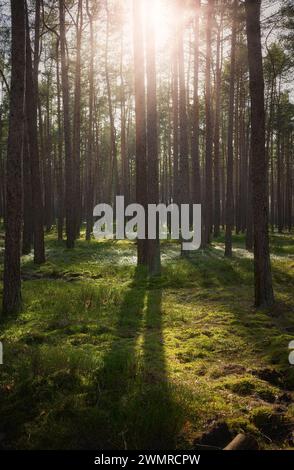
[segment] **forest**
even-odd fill
[[[221,450],[294,450],[294,119],[294,0],[0,0],[0,450]],[[98,218],[107,212],[106,205],[112,207],[114,235],[109,236],[109,226]],[[184,228],[184,216],[197,214],[199,224]],[[160,219],[166,207],[165,238],[161,237]],[[122,195],[127,210],[122,216],[116,203]],[[199,234],[199,246],[186,251],[187,241],[196,239]],[[174,210],[178,211],[179,236],[174,236]],[[146,213],[150,207],[155,209],[154,224]],[[95,236],[99,219],[104,238]],[[132,222],[134,237],[126,237]]]

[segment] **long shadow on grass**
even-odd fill
[[[181,418],[180,408],[173,403],[168,384],[162,328],[162,291],[154,287],[153,281],[149,284],[148,276],[137,269],[131,289],[127,293],[120,309],[117,325],[116,335],[118,339],[114,341],[104,360],[104,367],[98,374],[97,380],[98,396],[97,405],[103,412],[98,420],[100,429],[97,439],[98,446],[102,448],[133,449],[164,449],[174,447],[175,443],[176,429]]]
[[[204,251],[205,255],[198,253],[192,253],[185,257],[185,258],[190,264],[199,274],[199,282],[202,287],[213,287],[238,284],[250,281],[252,266],[252,261],[247,259],[239,259],[235,258],[231,259],[226,259],[223,255],[223,253],[213,248],[210,248]],[[238,271],[236,268],[238,265]]]
[[[131,286],[127,292],[119,309],[114,340],[104,359],[104,365],[97,375],[97,406],[101,412],[96,422],[97,439],[96,446],[99,448],[122,449],[131,447],[129,441],[134,424],[132,416],[134,412],[133,405],[139,374],[137,352],[138,343],[142,330],[145,298],[146,294],[146,273],[137,268]]]
[[[162,315],[162,291],[156,288],[148,290],[147,297],[144,338],[143,343],[142,378],[142,384],[140,400],[143,406],[140,418],[140,433],[146,448],[151,449],[162,449],[175,448],[176,444],[176,437],[178,433],[184,413],[178,400],[175,393],[168,381],[166,360],[164,346],[163,326]]]

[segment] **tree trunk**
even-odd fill
[[[286,157],[286,179],[285,202],[285,215],[287,228],[290,234],[291,233],[292,227],[292,193],[293,189],[292,174],[293,163],[291,161],[291,147],[293,150],[293,145],[291,145],[291,133],[289,130],[287,134]]]
[[[221,33],[223,22],[223,7],[221,13],[221,18],[220,23],[218,27],[217,42],[217,52],[216,75],[216,90],[215,121],[214,144],[214,236],[217,237],[220,235],[220,210],[221,212],[220,203],[220,129],[221,107],[221,93],[222,71],[222,58]]]
[[[57,208],[58,206],[57,215],[57,225],[58,239],[59,241],[63,240],[64,207],[63,174],[63,149],[62,128],[61,105],[61,95],[60,76],[59,53],[59,44],[60,42],[58,38],[56,46],[56,61],[57,69],[56,67],[57,85],[57,111],[58,133],[58,155],[57,178],[57,195],[58,199]]]
[[[203,244],[204,246],[210,243],[211,238],[212,218],[212,162],[213,140],[213,127],[211,93],[211,63],[212,41],[212,20],[214,0],[208,0],[206,20],[206,61],[205,84],[205,105],[206,125],[205,148],[205,196],[204,219],[204,237]]]
[[[9,127],[7,158],[6,181],[6,199],[7,203],[5,225],[6,230],[5,243],[3,289],[3,314],[8,314],[17,313],[21,308],[21,282],[20,261],[21,239],[22,207],[22,157],[25,87],[25,47],[26,39],[25,16],[25,4],[24,0],[11,0],[12,39],[11,52],[11,79],[10,102]]]
[[[123,194],[125,198],[125,204],[128,205],[130,200],[129,189],[129,165],[127,149],[126,134],[126,104],[125,87],[123,69],[124,61],[124,31],[122,25],[121,38],[121,51],[120,74],[120,82],[121,90],[120,96],[121,114],[121,162],[122,184]]]
[[[200,163],[199,140],[199,117],[200,113],[199,106],[199,32],[200,24],[199,20],[200,16],[201,0],[196,0],[195,5],[195,25],[194,42],[195,40],[194,49],[194,92],[192,122],[192,140],[191,144],[192,160],[192,204],[201,204],[201,186]]]
[[[2,138],[3,134],[3,126],[2,109],[2,105],[0,105],[0,217],[5,219],[5,202],[6,198],[5,193],[5,164],[3,150]]]
[[[90,59],[89,82],[89,116],[88,121],[87,144],[87,156],[86,179],[87,183],[86,194],[86,240],[90,242],[93,225],[93,215],[94,197],[93,193],[94,189],[93,170],[93,146],[94,142],[93,129],[93,117],[94,95],[94,42],[93,19],[93,14],[90,12],[88,0],[87,0],[86,5],[90,26]]]
[[[175,31],[173,48],[172,53],[172,98],[173,120],[173,201],[178,203],[179,189],[179,88],[178,53],[177,55],[178,47],[178,33],[177,35],[178,27],[177,22],[175,22]],[[175,13],[175,17],[177,16]]]
[[[148,204],[159,204],[159,183],[158,160],[158,132],[157,101],[156,78],[155,45],[155,40],[154,17],[155,12],[154,7],[154,0],[149,0],[148,5],[149,12],[146,27],[146,37],[148,37],[148,41],[146,45],[146,58],[147,80],[147,156],[148,168],[147,172],[148,176]],[[155,275],[160,274],[160,253],[159,230],[159,219],[157,216],[156,240],[148,240],[148,265],[150,274]]]
[[[185,11],[182,2],[178,0],[179,27],[178,34],[178,55],[179,77],[179,122],[180,126],[179,159],[179,175],[180,179],[179,183],[179,204],[188,204],[190,200],[189,193],[190,195],[189,186],[189,150],[188,127],[187,104],[187,98],[185,78],[184,44],[184,15]]]
[[[142,0],[133,0],[133,34],[134,56],[135,90],[135,104],[136,126],[136,202],[147,209],[147,172],[146,149],[146,108],[145,91],[144,54],[144,47],[142,25]],[[137,246],[138,254],[138,265],[147,265],[148,261],[147,255],[148,249],[148,245],[147,240],[138,240]]]
[[[81,222],[81,190],[80,175],[81,167],[80,169],[81,151],[81,50],[83,26],[83,4],[82,0],[79,0],[78,5],[76,33],[76,46],[77,50],[76,55],[75,80],[74,114],[73,131],[73,164],[74,172],[73,176],[75,184],[75,236],[79,238]]]
[[[113,108],[111,88],[108,59],[109,45],[109,19],[108,0],[106,0],[107,19],[106,34],[105,62],[105,73],[107,93],[109,113],[110,127],[110,145],[111,151],[109,181],[109,200],[111,203],[117,193],[120,193],[118,173],[117,151],[116,138],[116,132],[114,115]]]
[[[232,36],[231,45],[231,57],[230,80],[229,102],[228,119],[229,119],[228,126],[228,146],[227,169],[227,183],[226,206],[226,222],[225,245],[225,256],[230,257],[232,256],[232,229],[234,222],[234,207],[233,174],[234,170],[233,166],[234,160],[233,135],[234,127],[234,109],[235,87],[236,52],[236,42],[237,12],[238,0],[234,0]]]
[[[45,262],[44,232],[43,225],[43,201],[40,171],[40,161],[38,139],[38,131],[37,126],[38,112],[37,114],[38,106],[38,86],[36,70],[33,70],[30,37],[28,13],[26,9],[26,80],[28,85],[26,91],[26,116],[28,128],[28,134],[30,157],[31,178],[32,190],[32,201],[34,222],[34,262],[37,264],[41,264]]]
[[[25,255],[29,254],[31,252],[33,241],[33,218],[32,195],[32,188],[31,177],[30,162],[29,145],[27,135],[27,123],[25,120],[25,133],[23,141],[23,165],[22,163],[23,171],[23,221],[22,244],[22,254]]]
[[[261,0],[246,0],[246,19],[250,83],[251,107],[251,122],[252,130],[251,134],[252,162],[253,221],[254,229],[254,265],[255,287],[255,303],[256,307],[269,307],[274,303],[269,246],[268,225],[268,163],[266,158],[265,145],[265,124],[264,91],[261,38],[260,17]]]
[[[75,236],[75,217],[74,213],[75,209],[74,204],[73,171],[73,160],[71,140],[70,110],[69,99],[69,82],[66,57],[66,44],[65,21],[65,4],[64,0],[59,0],[60,37],[61,59],[62,90],[63,104],[64,133],[65,155],[65,202],[66,224],[67,248],[71,249],[74,248]]]

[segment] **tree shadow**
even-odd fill
[[[97,397],[95,406],[99,408],[99,415],[96,422],[96,448],[123,449],[166,449],[174,447],[177,433],[177,427],[181,421],[180,407],[173,401],[170,393],[171,388],[168,382],[162,327],[162,292],[158,289],[150,289],[148,274],[141,270],[137,269],[130,289],[127,293],[119,311],[116,329],[116,339],[112,343],[111,347],[104,358],[104,365],[97,373]]]
[[[199,274],[199,281],[201,286],[205,287],[225,286],[243,283],[252,274],[253,270],[252,261],[247,259],[225,258],[221,252],[212,248],[205,249],[204,255],[197,253],[190,254],[185,257],[185,259]],[[235,267],[238,266],[238,271]]]
[[[95,424],[96,440],[96,446],[101,449],[109,448],[126,449],[130,448],[130,437],[132,433],[133,423],[131,419],[131,409],[139,374],[137,355],[137,344],[142,333],[147,278],[144,270],[137,268],[131,285],[125,296],[119,309],[114,337],[111,345],[104,358],[102,368],[97,371],[96,382],[96,388],[97,392],[95,405],[100,411]]]
[[[177,435],[182,424],[182,420],[183,412],[180,404],[177,399],[177,395],[176,391],[169,382],[165,352],[165,343],[163,329],[162,289],[148,289],[146,308],[144,337],[142,355],[142,396],[144,403],[144,429],[141,430],[145,434],[144,439],[147,449],[162,449],[175,448]]]

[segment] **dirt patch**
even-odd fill
[[[231,375],[235,374],[237,375],[242,374],[246,372],[246,368],[244,366],[235,364],[231,364],[229,365],[225,365],[223,368],[224,375]]]
[[[252,416],[252,421],[256,428],[266,436],[271,439],[277,441],[281,441],[285,439],[290,437],[293,430],[293,424],[285,415],[280,408],[272,409],[264,407],[265,408],[259,408],[253,411]]]
[[[267,368],[263,368],[265,369],[253,370],[251,372],[252,374],[260,379],[265,381],[275,386],[282,387],[283,387],[283,375],[279,372],[273,369]]]
[[[204,447],[212,449],[222,449],[232,440],[233,436],[226,422],[223,421],[219,422],[213,422],[210,426],[208,430],[203,433],[198,437],[194,441],[194,449],[203,449]]]

